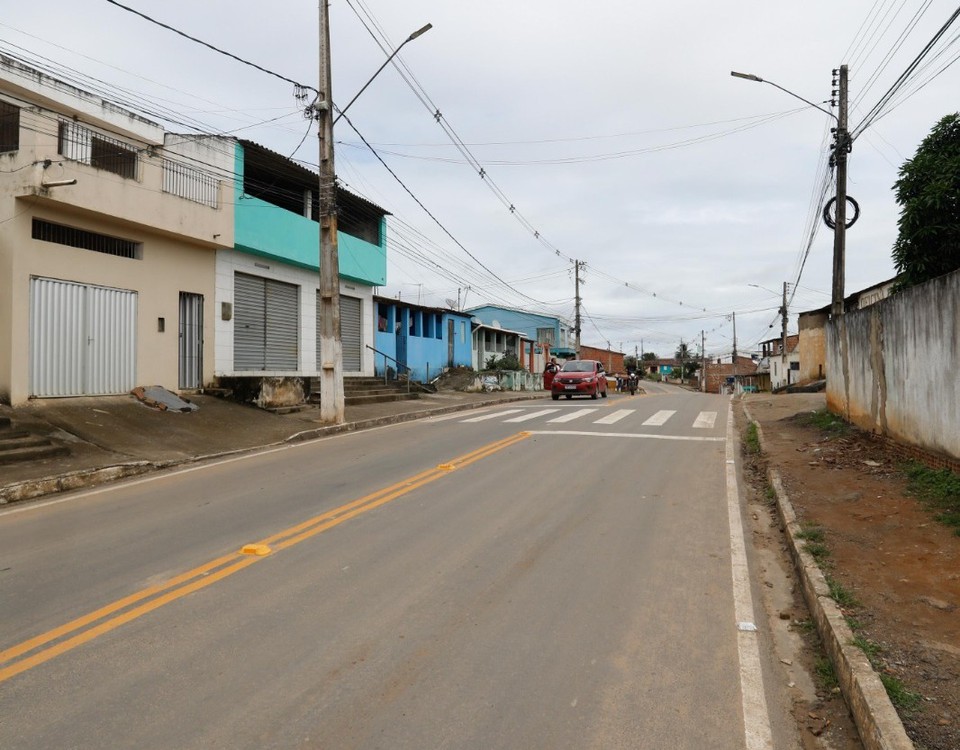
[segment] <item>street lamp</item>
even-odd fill
[[[319,166],[318,194],[320,234],[319,243],[319,313],[320,321],[318,363],[320,374],[320,422],[338,424],[344,423],[344,408],[342,346],[340,331],[339,264],[337,240],[337,222],[333,135],[334,118],[330,109],[333,105],[328,0],[319,2],[319,36],[320,44],[319,67],[319,90],[314,109],[318,120]],[[341,110],[341,114],[347,109],[406,44],[433,27],[430,23],[409,36],[388,58],[352,100]]]
[[[334,126],[340,118],[359,97],[373,81],[401,50],[406,44],[414,40],[428,31],[432,28],[432,22],[427,24],[410,34],[388,57],[384,62],[350,101],[346,106],[339,110],[338,115],[334,118],[333,122]]]
[[[848,225],[846,219],[847,187],[847,155],[853,147],[847,129],[847,98],[848,66],[842,65],[834,74],[839,74],[838,98],[839,116],[773,82],[761,78],[753,74],[731,71],[731,76],[746,80],[768,84],[828,115],[836,121],[834,154],[833,159],[836,166],[836,181],[834,232],[833,281],[831,313],[835,318],[843,314],[844,279],[845,267],[845,231]],[[825,220],[828,224],[826,212],[829,208],[829,203],[825,210]]]

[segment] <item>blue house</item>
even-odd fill
[[[300,381],[309,389],[311,378],[319,376],[319,227],[318,174],[280,154],[249,141],[227,141],[235,148],[234,247],[216,252],[216,320],[215,373],[221,381],[246,378]],[[343,373],[348,376],[374,375],[374,317],[373,288],[386,282],[386,211],[361,197],[337,187],[338,235]]]
[[[376,317],[375,348],[374,357],[376,375],[391,371],[402,375],[408,371],[412,379],[423,382],[430,381],[448,367],[469,367],[472,363],[471,318],[469,314],[446,309],[427,307],[375,295]]]
[[[521,358],[524,362],[528,361],[530,346],[539,347],[548,346],[551,356],[570,358],[576,357],[572,329],[558,318],[494,305],[484,305],[475,307],[467,311],[483,324],[521,333],[529,340]]]

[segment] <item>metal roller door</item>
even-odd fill
[[[362,299],[340,295],[340,324],[342,363],[342,372],[353,373],[362,371]],[[316,335],[316,343],[317,369],[320,370],[321,337],[320,296],[318,291],[317,296]]]
[[[299,288],[295,285],[236,272],[234,288],[234,370],[239,371],[296,371],[299,366]]]
[[[136,384],[136,342],[137,292],[35,277],[31,282],[30,317],[30,395],[44,397],[123,394],[130,391]]]

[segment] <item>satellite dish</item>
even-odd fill
[[[456,301],[446,297],[445,302],[446,304],[450,309],[455,310],[457,309],[457,303]]]

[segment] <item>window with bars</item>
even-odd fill
[[[0,100],[0,152],[18,151],[19,147],[20,117],[20,108],[8,102]]]
[[[142,244],[137,242],[113,237],[50,222],[34,218],[32,224],[32,238],[34,239],[131,259],[142,259]]]
[[[203,171],[168,159],[163,159],[163,191],[213,208],[218,208],[218,195],[219,181],[212,175]]]
[[[69,159],[111,172],[127,179],[137,179],[138,174],[139,154],[135,148],[123,142],[95,132],[86,127],[72,121],[60,121],[58,131],[58,150],[60,154]]]

